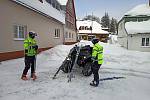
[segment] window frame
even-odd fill
[[[13,25],[13,28],[14,40],[25,40],[27,31],[27,25]],[[16,31],[16,29],[17,29],[17,30]],[[24,37],[21,37],[22,36]]]
[[[150,47],[150,38],[146,37],[144,38],[142,38],[141,45],[141,47]]]
[[[60,38],[61,37],[60,33],[60,29],[55,29],[54,36],[54,38]]]

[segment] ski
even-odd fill
[[[68,76],[68,82],[71,82],[72,78],[76,77],[73,75],[72,69],[73,68],[76,66],[79,55],[81,47],[79,46],[78,48],[77,45],[75,45],[76,55],[75,60],[73,66],[71,66],[72,68],[70,68],[69,72],[67,78]]]

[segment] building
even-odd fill
[[[119,44],[128,49],[131,50],[143,51],[150,52],[150,6],[147,4],[142,4],[140,5],[139,5],[127,12],[119,22],[118,25],[118,40]]]
[[[39,47],[39,51],[42,51],[50,48],[56,45],[62,44],[66,41],[64,37],[65,35],[65,29],[66,25],[65,24],[66,22],[65,13],[60,2],[65,0],[17,0],[0,0],[0,11],[1,15],[0,20],[1,24],[0,25],[0,61],[16,58],[21,57],[23,57],[24,52],[23,43],[27,33],[32,30],[33,31],[34,31],[38,34],[37,39],[37,40]],[[76,40],[72,41],[75,42],[75,41]]]
[[[102,25],[95,21],[87,20],[80,20],[78,21],[77,22],[78,35],[78,39],[80,40],[84,39],[82,40],[91,40],[93,38],[100,38],[98,39],[102,42],[107,42],[109,34],[109,32],[102,30]]]
[[[58,0],[58,2],[62,5],[62,9],[64,10],[66,18],[65,16],[65,28],[64,41],[65,43],[63,44],[72,44],[77,42],[77,35],[76,20],[76,15],[75,11],[74,0]]]

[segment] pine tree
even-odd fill
[[[103,28],[110,28],[110,21],[108,13],[104,13],[106,14],[101,18],[101,23]]]
[[[116,35],[117,35],[118,26],[118,22],[115,18],[115,23]]]
[[[116,33],[117,29],[117,20],[113,18],[112,19],[110,23],[110,33],[111,31],[114,35]]]
[[[115,21],[113,17],[112,20],[110,22],[110,32],[115,33],[116,32]]]

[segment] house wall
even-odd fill
[[[65,42],[76,42],[77,40],[77,34],[74,30],[66,28],[65,31]],[[69,32],[71,34],[71,38],[69,38]],[[68,34],[67,39],[66,36],[66,31]],[[73,35],[73,36],[72,37],[72,35]]]
[[[150,34],[146,34],[142,33],[144,34],[140,34],[130,35],[128,37],[128,42],[129,40],[128,49],[131,50],[135,50],[139,51],[150,52],[150,46],[148,47],[143,47],[141,46],[142,42],[142,38],[150,38]]]
[[[126,48],[128,48],[127,43],[128,45],[127,31],[126,33],[125,26],[124,22],[125,23],[124,19],[123,18],[119,23],[118,28],[118,43],[122,46]]]
[[[14,33],[13,25],[26,25],[27,27],[27,32],[31,31],[32,30],[36,32],[37,32],[38,35],[36,39],[39,46],[40,50],[44,50],[44,48],[49,48],[59,44],[63,44],[64,26],[63,24],[54,19],[46,17],[40,14],[25,7],[10,0],[0,0],[0,15],[1,13],[0,20],[0,57],[0,61],[3,60],[10,59],[13,54],[13,57],[11,58],[19,57],[23,56],[23,40],[14,40]],[[60,29],[60,38],[54,38],[55,30],[56,29]],[[8,57],[4,59],[3,58],[6,54]],[[17,54],[15,53],[20,52]],[[8,56],[9,55],[11,56]],[[16,56],[17,55],[19,56]]]
[[[66,23],[65,27],[66,25],[65,30],[65,41],[66,43],[70,42],[75,43],[73,42],[77,42],[77,37],[76,22],[76,17],[74,4],[74,0],[68,0],[67,4],[66,5]],[[70,39],[68,35],[66,38],[66,33],[69,33],[67,34],[71,33],[71,36],[73,33],[73,38],[72,35]]]
[[[33,31],[37,32],[38,36],[37,37],[37,41],[40,48],[43,48],[50,47],[54,46],[58,44],[62,44],[63,42],[63,25],[51,19],[45,17],[31,10],[13,2],[9,0],[0,0],[0,14],[1,12],[0,22],[4,24],[0,24],[1,25],[0,28],[0,52],[7,52],[14,51],[23,50],[23,41],[14,40],[13,25],[17,24],[22,25],[27,25],[27,31],[33,30]],[[60,29],[61,37],[59,38],[54,38],[55,29],[57,28]]]

